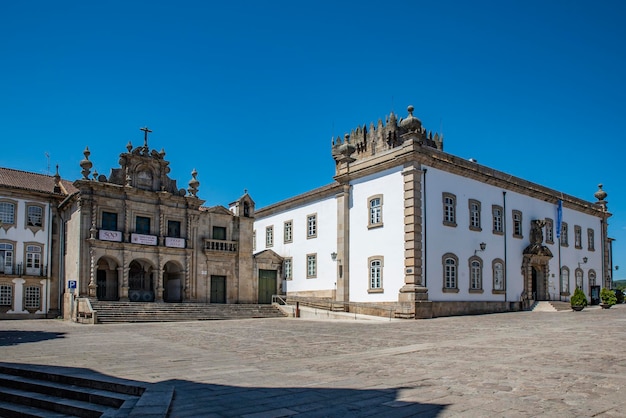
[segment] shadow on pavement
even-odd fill
[[[8,331],[0,331],[0,346],[11,346],[20,344],[37,342],[59,338],[65,338],[65,333],[59,332],[33,331],[19,331],[12,330]]]

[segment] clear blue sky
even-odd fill
[[[612,214],[609,234],[615,238],[615,263],[624,266],[617,278],[626,278],[626,187],[622,184],[626,146],[626,2],[620,0],[426,1],[236,1],[23,1],[2,1],[0,7],[0,166],[44,173],[58,163],[64,179],[79,179],[83,148],[89,146],[96,171],[107,176],[130,139],[136,146],[142,144],[141,126],[151,127],[150,148],[165,150],[178,186],[186,188],[192,169],[199,171],[200,195],[208,205],[226,205],[247,190],[260,207],[332,182],[334,166],[330,153],[331,138],[384,117],[392,110],[403,118],[410,103],[426,128],[445,133],[445,151],[590,201],[600,182],[604,184]]]

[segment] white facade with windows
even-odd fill
[[[340,301],[402,306],[404,312],[412,310],[416,317],[523,309],[536,300],[568,300],[575,287],[581,287],[590,299],[596,288],[611,285],[610,248],[607,229],[606,193],[600,189],[596,194],[597,202],[591,203],[505,174],[443,152],[443,137],[426,132],[410,108],[408,117],[398,122],[393,114],[376,126],[359,128],[343,141],[337,138],[332,149],[336,165],[335,183],[256,211],[255,230],[273,228],[277,237],[283,237],[283,225],[293,225],[292,242],[274,242],[272,250],[289,261],[292,277],[285,288],[287,295],[331,298]],[[310,214],[316,214],[315,236],[311,236]],[[316,255],[316,274],[311,277],[311,254]],[[264,249],[262,242],[255,242],[257,251]],[[297,231],[300,225],[308,231]]]

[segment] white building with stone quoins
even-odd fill
[[[255,211],[254,252],[272,251],[283,263],[280,269],[280,284],[287,295],[365,304],[374,312],[390,308],[416,318],[473,313],[498,312],[528,308],[535,301],[547,300],[568,301],[576,286],[582,288],[589,299],[595,302],[600,289],[611,285],[611,245],[607,235],[609,214],[602,185],[595,194],[596,202],[586,201],[443,152],[443,136],[425,130],[409,106],[407,118],[398,120],[393,113],[375,125],[358,127],[343,139],[336,138],[331,145],[336,167],[334,183]]]

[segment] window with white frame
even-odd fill
[[[469,210],[469,221],[470,219],[469,226],[470,230],[481,231],[481,204],[479,201],[472,199],[468,200]]]
[[[0,222],[4,225],[15,225],[15,212],[16,204],[12,202],[8,201],[0,201]]]
[[[448,253],[442,257],[443,267],[443,291],[458,291],[457,274],[458,258],[453,254]]]
[[[562,223],[561,228],[560,245],[564,247],[568,247],[568,227],[567,223],[563,222]]]
[[[382,256],[374,256],[368,258],[369,276],[369,287],[368,291],[371,293],[376,292],[382,292],[383,288],[383,265],[384,265]]]
[[[11,285],[0,285],[0,306],[12,306],[13,298],[13,289]]]
[[[13,244],[9,243],[0,242],[0,272],[6,274],[13,274],[13,262],[14,248]]]
[[[574,226],[575,238],[575,248],[580,249],[582,249],[582,230],[580,226],[576,225]]]
[[[283,266],[284,278],[287,280],[292,280],[293,276],[293,260],[290,256],[289,258],[285,258],[283,262]]]
[[[513,237],[518,238],[523,238],[522,223],[522,212],[518,210],[513,210],[512,212],[513,224]]]
[[[40,307],[41,303],[41,299],[40,294],[41,294],[41,290],[39,286],[25,286],[24,301],[24,307],[28,309],[36,309]]]
[[[568,294],[569,294],[569,269],[566,267],[562,267],[561,270],[561,293]]]
[[[316,278],[317,276],[317,255],[315,254],[307,254],[307,278]]]
[[[273,245],[273,226],[270,226],[266,227],[266,247],[272,247]]]
[[[492,268],[493,266],[493,290],[497,292],[501,292],[505,290],[504,264],[502,260],[496,259],[493,263]]]
[[[596,274],[594,270],[590,270],[588,273],[589,286],[595,286],[596,284]]]
[[[587,229],[588,246],[588,250],[591,251],[595,251],[595,247],[594,230],[590,228]]]
[[[293,240],[293,220],[289,220],[284,222],[284,243],[291,243]]]
[[[501,206],[496,205],[492,205],[493,230],[491,231],[495,234],[503,234],[503,210]]]
[[[575,270],[575,277],[576,287],[582,289],[583,287],[583,273],[582,269],[579,268]]]
[[[470,292],[474,291],[478,291],[482,290],[482,260],[477,257],[473,257],[469,259],[470,279],[470,286],[469,288]]]
[[[35,245],[26,245],[26,275],[41,275],[41,262],[42,250],[41,246]]]
[[[315,214],[310,214],[312,215],[307,215],[307,239],[317,237],[317,215]]]
[[[554,242],[554,224],[552,219],[546,217],[545,222],[545,232],[546,234],[545,239],[546,243],[553,244]]]
[[[369,209],[369,221],[368,226],[369,228],[378,227],[383,225],[383,219],[382,206],[383,200],[382,195],[376,195],[378,196],[373,196],[368,199]]]
[[[29,204],[27,207],[27,226],[36,227],[43,227],[43,207],[39,205]]]
[[[443,193],[442,197],[443,201],[443,224],[449,226],[456,226],[456,196],[450,193]]]

